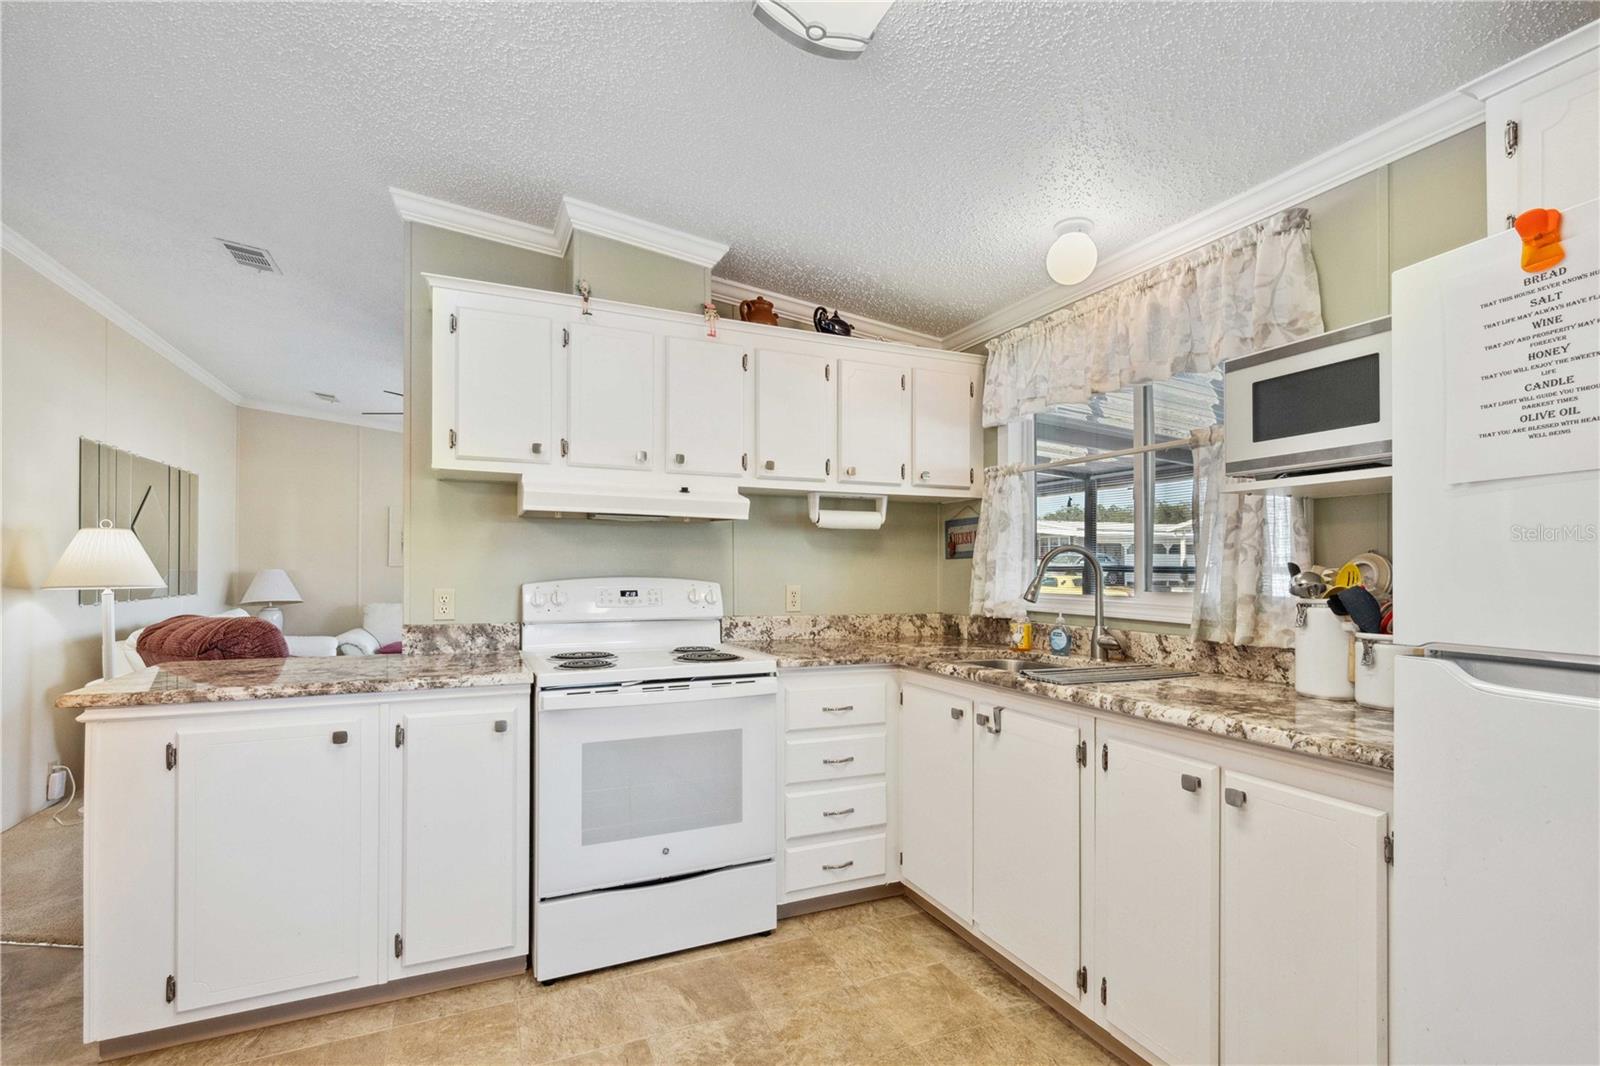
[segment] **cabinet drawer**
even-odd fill
[[[882,730],[867,734],[829,737],[817,739],[790,739],[786,741],[786,782],[790,784],[880,774],[885,770],[885,736]]]
[[[843,788],[789,795],[786,799],[786,836],[791,839],[841,830],[879,827],[886,823],[887,798],[885,782],[876,782]]]
[[[786,713],[787,729],[794,730],[838,726],[857,726],[882,724],[886,718],[885,683],[881,680],[824,687],[791,690],[786,693]]]
[[[785,863],[785,890],[789,892],[884,875],[886,868],[886,835],[880,833],[859,839],[787,848]]]

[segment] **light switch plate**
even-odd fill
[[[433,620],[438,621],[453,621],[455,617],[455,604],[453,588],[435,588],[433,594]]]
[[[786,586],[785,610],[788,612],[797,612],[801,610],[800,590],[800,586],[796,584],[791,584]]]

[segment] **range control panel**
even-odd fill
[[[524,584],[521,588],[521,609],[523,622],[535,621],[720,618],[724,614],[720,586],[715,582],[660,578],[587,578]]]

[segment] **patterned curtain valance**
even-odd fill
[[[1310,246],[1308,211],[1297,207],[1261,221],[997,337],[989,343],[983,411],[984,424],[993,427],[1062,403],[1084,402],[1094,394],[1115,391],[1127,385],[1162,380],[1177,373],[1209,371],[1225,359],[1323,332],[1318,281]]]

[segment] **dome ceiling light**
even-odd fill
[[[819,56],[838,59],[856,59],[864,50],[893,0],[754,0],[753,13],[757,19],[794,45]]]
[[[1046,269],[1052,280],[1061,285],[1075,285],[1087,279],[1097,265],[1098,249],[1089,232],[1093,224],[1089,219],[1077,217],[1066,219],[1056,224],[1055,231],[1058,235],[1048,251],[1046,258]]]

